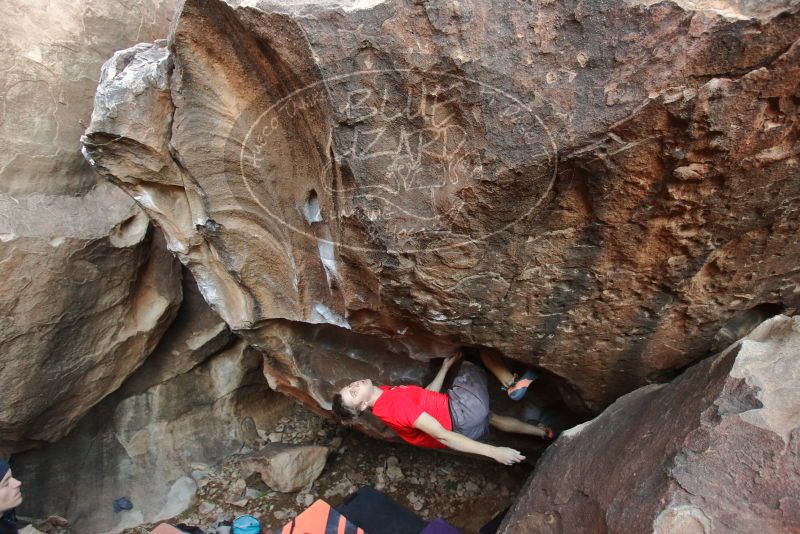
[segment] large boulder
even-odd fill
[[[330,451],[327,447],[315,445],[290,445],[273,443],[257,451],[244,456],[240,461],[240,469],[248,478],[254,474],[258,473],[265,484],[274,490],[282,492],[295,492],[313,483],[323,471]]]
[[[177,318],[146,362],[114,392],[92,409],[66,438],[39,449],[15,455],[12,462],[15,471],[25,482],[25,498],[20,512],[29,517],[63,516],[69,520],[74,532],[120,532],[125,528],[170,518],[180,514],[192,503],[197,486],[192,476],[199,464],[212,465],[256,442],[259,430],[269,430],[290,406],[287,398],[270,390],[261,370],[262,356],[231,334],[224,322],[206,305],[191,277],[184,284],[185,297]],[[114,513],[113,501],[125,496],[133,503],[133,510],[121,513]]]
[[[0,276],[4,280],[0,294],[0,387],[4,396],[0,408],[0,448],[19,449],[38,441],[54,441],[63,437],[92,406],[119,387],[123,380],[140,366],[154,348],[176,313],[181,299],[180,266],[167,250],[162,236],[151,224],[142,211],[112,184],[101,184],[80,198],[22,198],[18,203],[0,200],[0,209],[10,217],[0,221],[3,233],[10,238],[0,248]]]
[[[800,530],[800,327],[800,318],[779,315],[761,324],[748,337],[719,354],[692,367],[670,384],[646,386],[620,398],[598,417],[565,433],[545,453],[499,532],[585,533],[688,533],[733,532],[741,533],[794,532]]]
[[[175,314],[181,299],[179,265],[167,253],[162,237],[152,227],[146,215],[130,197],[95,173],[82,155],[79,138],[88,123],[101,64],[115,49],[166,35],[178,0],[123,3],[92,0],[37,2],[9,0],[0,4],[0,46],[4,59],[0,81],[3,108],[0,112],[0,278],[0,392],[0,455],[40,442],[61,439],[94,404],[118,387],[154,348]]]
[[[718,344],[740,336],[749,324],[799,305],[797,268],[800,188],[797,166],[800,6],[780,2],[518,2],[514,0],[323,2],[186,0],[169,40],[119,52],[105,65],[84,145],[93,164],[131,194],[167,234],[170,247],[193,271],[206,298],[235,331],[257,331],[275,319],[329,325],[375,336],[382,343],[410,337],[481,346],[548,371],[573,407],[598,411],[622,394],[649,382],[666,380]],[[297,397],[312,399],[313,381],[294,380]]]

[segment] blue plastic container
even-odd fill
[[[233,526],[232,530],[233,534],[261,534],[261,527],[259,521],[251,515],[243,515],[236,518],[233,522]]]

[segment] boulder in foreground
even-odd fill
[[[700,362],[670,384],[645,386],[619,399],[597,418],[565,433],[546,453],[499,532],[584,533],[698,533],[721,532],[754,533],[800,531],[800,327],[800,318],[780,315],[761,323],[750,335],[713,358]]]

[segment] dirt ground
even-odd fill
[[[259,480],[241,478],[235,456],[216,466],[197,465],[194,475],[200,487],[195,505],[179,516],[167,521],[171,524],[186,523],[210,532],[217,521],[245,514],[253,515],[261,521],[263,533],[274,532],[320,497],[335,507],[348,495],[365,485],[371,485],[426,520],[443,518],[466,533],[477,532],[480,527],[511,504],[532,469],[531,462],[506,467],[495,462],[372,439],[322,418],[297,405],[268,435],[264,435],[258,446],[271,442],[324,445],[333,449],[322,474],[312,485],[296,493],[280,493],[271,490]],[[126,530],[123,534],[146,534],[155,524]]]

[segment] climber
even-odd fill
[[[0,458],[0,534],[17,534],[18,531],[14,509],[22,503],[22,497],[20,489],[21,482],[13,477],[9,464]]]
[[[432,448],[449,448],[463,452],[484,455],[508,466],[526,459],[519,451],[505,447],[497,447],[481,442],[487,436],[490,425],[502,431],[553,439],[553,431],[548,427],[530,424],[511,417],[497,415],[490,411],[487,376],[483,368],[464,361],[447,393],[440,393],[447,372],[461,357],[460,352],[445,359],[437,375],[426,388],[411,385],[391,386],[376,386],[368,379],[357,381],[346,386],[333,396],[333,410],[342,419],[352,419],[369,409],[405,441],[413,445]],[[517,378],[504,365],[499,357],[482,354],[481,358],[484,364],[500,381],[504,389],[513,400],[520,400],[537,375],[530,371]]]

